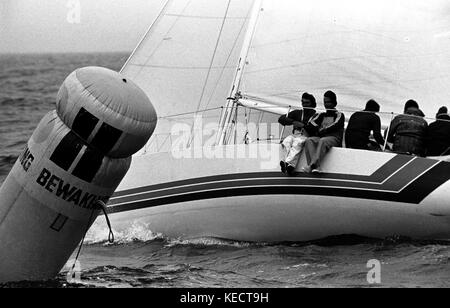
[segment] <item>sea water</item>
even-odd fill
[[[232,242],[207,238],[187,241],[169,238],[152,232],[151,226],[140,224],[131,225],[128,230],[115,234],[116,242],[112,244],[107,243],[108,230],[101,216],[87,235],[74,275],[67,275],[67,271],[72,268],[72,259],[58,277],[51,281],[6,284],[2,287],[223,287],[450,287],[450,246],[444,242],[416,242],[393,238],[380,241],[355,238],[340,238],[330,241],[312,243],[280,244]],[[79,67],[94,65],[119,70],[127,58],[127,54],[116,53],[106,54],[46,54],[24,55],[0,55],[0,183],[3,182],[43,115],[55,108],[55,97],[60,85],[68,74]]]

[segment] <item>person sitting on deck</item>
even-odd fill
[[[427,133],[426,144],[426,156],[443,156],[450,155],[450,117],[448,114],[448,109],[445,107],[441,107],[438,112],[436,116],[437,121],[429,125]]]
[[[404,114],[394,118],[390,125],[388,137],[388,142],[393,143],[393,152],[402,153],[420,156],[425,156],[425,142],[428,124],[424,118],[425,116],[419,108],[419,106],[417,102],[412,99],[405,103]]]
[[[353,114],[349,120],[345,135],[346,148],[366,150],[375,150],[380,151],[384,145],[385,141],[381,133],[381,121],[379,117],[376,113],[380,111],[380,106],[375,100],[369,100],[364,111],[360,111]],[[376,145],[368,139],[372,131],[376,142]]]
[[[282,126],[293,126],[293,133],[282,141],[282,145],[286,151],[287,155],[285,161],[280,162],[281,169],[283,173],[292,174],[295,170],[299,160],[300,154],[303,149],[307,136],[304,128],[312,117],[316,114],[315,108],[317,106],[315,97],[307,92],[302,95],[302,103],[303,109],[293,111],[280,117],[278,121]]]
[[[333,147],[341,147],[344,133],[345,118],[344,114],[336,110],[337,104],[337,98],[335,93],[331,91],[327,91],[324,95],[324,104],[326,111],[315,115],[308,124],[305,129],[310,136],[313,136],[305,141],[305,149],[308,165],[303,170],[303,172],[307,172],[320,173],[321,162],[329,150]]]

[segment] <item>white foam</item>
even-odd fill
[[[159,233],[153,233],[149,228],[148,224],[133,222],[130,227],[124,230],[118,231],[113,229],[115,240],[114,244],[125,244],[135,242],[148,242],[160,239],[164,239],[163,235]],[[98,244],[108,244],[108,237],[109,231],[106,225],[102,222],[95,222],[86,235],[85,244],[91,245]]]
[[[169,239],[166,247],[171,248],[169,247],[182,246],[216,246],[229,247],[244,248],[255,245],[251,243],[239,242],[230,241],[214,238],[210,238],[204,237],[206,238],[188,239]]]

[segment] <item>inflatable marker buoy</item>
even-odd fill
[[[88,67],[77,70],[68,77],[62,85],[57,97],[57,110],[49,113],[42,119],[0,190],[0,283],[18,281],[44,280],[54,278],[63,267],[82,238],[87,229],[94,221],[100,210],[97,205],[99,200],[107,202],[129,169],[132,155],[146,144],[154,131],[157,120],[156,112],[148,98],[135,84],[118,73],[100,67]]]

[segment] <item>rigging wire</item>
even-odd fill
[[[141,66],[139,72],[134,76],[139,76],[142,72],[143,68],[148,66],[148,64],[154,55],[165,41],[164,39],[173,29],[181,18],[179,15],[174,22],[172,24],[168,30],[163,37],[163,38],[157,45],[151,53],[147,58],[143,66],[142,67]],[[181,14],[185,14],[184,13],[190,5],[192,1],[193,0],[189,0],[187,4],[184,7]],[[167,5],[171,1],[169,0],[165,7],[163,11],[165,10]]]
[[[208,108],[215,94],[226,69],[228,65],[232,55],[238,43],[243,30],[244,30],[246,24],[249,19],[249,15],[251,14],[251,7],[248,12],[244,22],[242,24],[238,33],[228,56],[218,79],[214,87],[211,95],[205,107],[206,108]],[[231,68],[235,68],[234,66]]]
[[[217,110],[233,109],[237,108],[233,106],[227,107],[223,106],[196,111],[170,115],[163,117],[157,117],[162,120],[166,119],[170,119],[182,116],[190,115],[194,115],[200,113],[212,111]],[[248,106],[241,106],[249,109],[253,109],[257,110],[262,109],[266,109],[269,111],[263,111],[270,113],[270,110],[273,110],[275,108],[287,108],[285,109],[291,108],[293,110],[309,109],[313,109],[317,111],[326,111],[326,109],[320,108],[314,108],[300,107],[296,108],[290,105],[275,105],[273,106],[252,108]],[[363,113],[373,113],[373,112],[361,110],[349,109],[345,109],[339,108],[338,111],[345,113],[345,112],[352,113],[358,112]],[[384,112],[381,111],[376,114],[383,115],[396,115],[394,116],[400,115],[412,117],[416,117],[418,116],[403,114],[404,113]],[[430,118],[431,117],[420,117],[426,120],[432,121],[436,121],[436,120],[444,122],[450,122],[450,120]],[[260,98],[259,101],[266,102]],[[277,112],[272,114],[278,114]]]
[[[215,61],[218,49],[222,36],[228,16],[228,13],[230,8],[231,0],[228,0],[228,1],[225,13],[222,22],[221,26],[215,46],[213,54],[207,74],[204,85],[203,86],[200,98],[198,103],[197,110],[198,111],[199,110],[204,97],[211,73],[214,62]]]
[[[207,86],[208,85],[213,66],[215,61],[218,49],[220,43],[227,19],[231,3],[231,0],[228,0],[227,6],[225,12],[219,32],[216,42],[212,57],[210,63],[208,71],[204,82],[199,100],[197,106],[197,113],[198,113],[201,106],[201,104],[205,95]],[[191,134],[191,139],[188,144],[190,146],[194,138],[194,131],[192,131]]]
[[[203,19],[212,19],[214,20],[221,19],[224,17],[210,16],[190,15],[171,14],[167,14],[167,16],[180,17],[186,18]],[[239,17],[228,17],[228,19],[239,20],[247,18],[245,17],[241,17],[237,16]]]
[[[262,9],[262,0],[254,0],[252,10],[252,15],[249,22],[249,30],[245,38],[238,65],[235,78],[232,87],[230,97],[235,97],[239,90],[245,67],[248,55],[256,30],[260,13]],[[233,109],[229,110],[225,110],[224,117],[220,119],[220,138],[215,142],[223,143],[226,139],[226,134],[229,132],[227,127],[230,123],[231,117],[232,117]],[[234,99],[232,103],[230,98],[227,103],[227,107],[234,107],[237,112],[239,105]]]
[[[152,22],[147,30],[144,35],[134,49],[123,66],[120,71],[120,73],[123,73],[126,68],[133,58],[138,50],[146,39],[156,23],[162,16],[171,1],[172,0],[167,0],[163,6],[161,10],[155,20]]]

